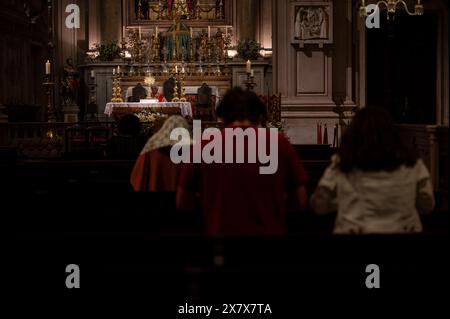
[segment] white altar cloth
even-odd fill
[[[181,109],[181,115],[184,117],[193,117],[193,113],[191,103],[187,102],[163,102],[159,103],[107,103],[104,113],[110,117],[112,116],[114,109],[119,107],[122,108],[151,108],[172,107],[177,107]]]

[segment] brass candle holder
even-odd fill
[[[113,77],[113,93],[111,101],[113,103],[123,103],[123,100],[121,96],[122,95],[121,93],[120,78],[118,75],[117,77]]]
[[[251,73],[247,73],[247,79],[244,83],[249,91],[254,91],[252,90],[256,87],[256,83],[254,81],[254,76],[251,76]]]
[[[45,92],[47,99],[47,112],[48,122],[55,122],[56,120],[55,113],[53,105],[53,87],[55,86],[55,82],[51,82],[50,76],[48,75],[47,75],[43,83],[44,89],[45,87]]]
[[[144,20],[145,18],[144,13],[143,15],[142,4],[142,0],[139,0],[138,5],[137,21],[138,20]]]
[[[186,96],[185,91],[186,93],[185,84],[185,75],[186,74],[182,73],[181,78],[181,95],[180,102],[187,102]]]
[[[207,75],[212,75],[212,67],[211,62],[212,56],[211,47],[213,43],[212,44],[211,38],[208,42],[208,60],[207,71]]]
[[[175,73],[174,78],[175,83],[174,88],[174,99],[173,97],[172,102],[180,102],[180,99],[178,93],[178,81]]]

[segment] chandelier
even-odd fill
[[[423,5],[421,4],[421,0],[417,0],[417,2],[414,7],[414,12],[411,12],[408,7],[407,3],[403,0],[389,0],[383,1],[384,0],[376,2],[376,6],[379,8],[382,4],[387,8],[388,14],[387,18],[390,19],[390,16],[395,16],[396,12],[398,6],[401,5],[403,6],[408,15],[415,16],[419,16],[423,15],[424,11]],[[366,7],[365,0],[362,0],[362,2],[360,8],[360,15],[363,17],[367,17],[368,15]]]

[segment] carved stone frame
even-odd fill
[[[322,47],[325,44],[333,44],[333,2],[322,1],[318,2],[314,1],[297,1],[292,3],[291,4],[291,44],[299,44],[300,47],[302,47],[306,44],[317,44]],[[328,39],[322,39],[300,40],[295,37],[295,23],[297,12],[297,7],[325,7],[325,11],[328,13],[328,31],[327,29]]]

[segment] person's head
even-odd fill
[[[151,92],[153,96],[156,96],[158,94],[159,90],[158,86],[154,84],[154,85],[151,86]]]
[[[250,91],[246,91],[238,87],[235,87],[226,93],[217,109],[217,116],[223,120],[225,125],[229,125],[238,122],[248,121],[255,125],[261,124],[263,120],[267,118],[267,108],[257,95]]]
[[[390,115],[385,109],[378,107],[369,107],[359,110],[349,127],[342,136],[341,145],[339,153],[340,160],[339,165],[340,170],[347,173],[355,169],[359,169],[365,171],[392,171],[404,164],[408,166],[413,166],[416,162],[416,158],[413,152],[404,145],[395,127],[392,119]]]
[[[120,135],[125,136],[136,136],[140,134],[142,126],[140,121],[138,117],[132,114],[126,114],[119,120],[118,127],[118,131]]]
[[[176,129],[182,129],[186,130],[190,132],[190,127],[187,121],[183,117],[176,115],[177,116],[172,116],[167,119],[162,126],[148,141],[143,150],[141,154],[144,154],[154,150],[161,149],[167,149],[180,142],[176,141],[170,139],[171,133]],[[189,143],[193,142],[190,139]]]

